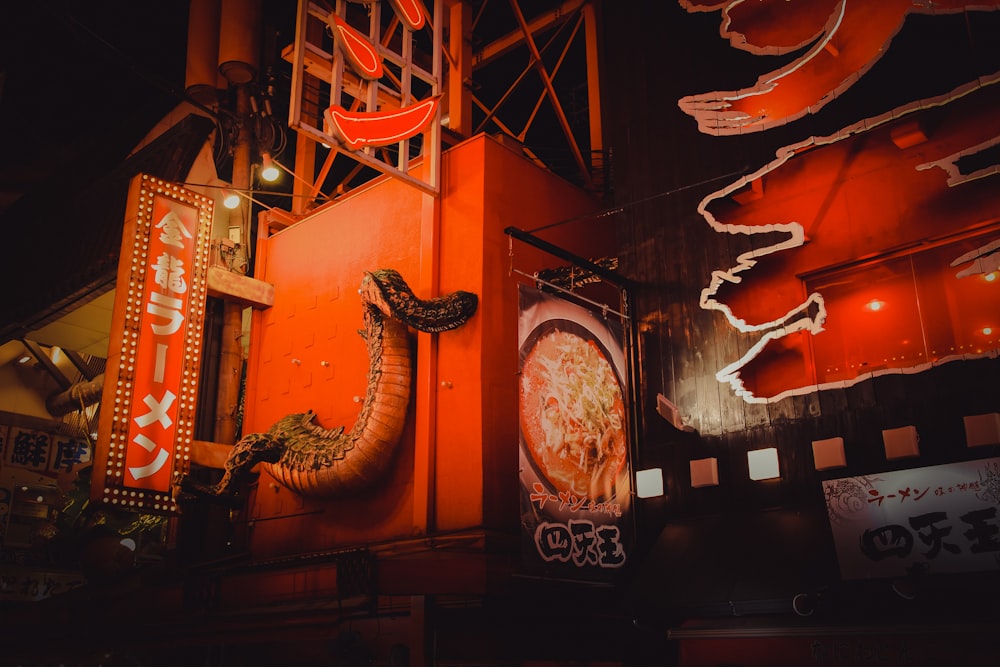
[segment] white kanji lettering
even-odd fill
[[[153,461],[143,466],[130,467],[129,470],[135,480],[151,476],[155,474],[164,466],[169,458],[169,454],[165,448],[159,447],[159,450]],[[142,434],[138,434],[132,441],[147,451],[151,453],[158,448],[158,445],[150,438]]]
[[[183,294],[188,289],[184,277],[185,271],[182,260],[169,254],[164,251],[151,266],[154,271],[154,282],[161,287],[171,292],[178,294]]]
[[[172,405],[177,396],[167,389],[161,402],[157,401],[151,394],[147,394],[142,400],[150,410],[148,413],[135,417],[135,422],[141,427],[145,427],[157,421],[166,429],[171,427],[173,423],[171,419],[166,413]]]
[[[153,377],[154,382],[158,383],[163,383],[165,375],[166,365],[166,358],[169,347],[166,343],[158,343],[156,349],[156,358]]]
[[[177,213],[170,210],[156,226],[156,228],[161,230],[160,239],[164,244],[174,246],[180,248],[184,248],[183,241],[185,238],[189,239],[193,238],[191,233],[190,233]]]
[[[150,296],[150,301],[147,305],[147,312],[154,316],[166,318],[170,321],[166,324],[151,324],[152,331],[157,335],[171,335],[179,330],[185,316],[179,310],[183,304],[181,300],[154,291]]]
[[[157,444],[150,438],[143,434],[137,434],[133,441],[134,442],[142,447],[147,451],[151,453],[157,448]]]

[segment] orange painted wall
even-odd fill
[[[366,390],[368,362],[365,344],[358,332],[363,326],[359,289],[364,271],[391,266],[408,277],[417,273],[420,218],[420,193],[397,181],[387,181],[374,188],[359,192],[259,243],[255,276],[276,286],[273,307],[256,313],[252,322],[243,434],[262,431],[286,414],[314,410],[322,426],[352,428]],[[412,517],[409,469],[412,465],[412,447],[401,447],[397,464],[392,467],[378,493],[332,502],[309,501],[274,483],[268,475],[262,473],[252,513],[251,541],[254,551],[262,556],[320,550],[336,544],[359,542],[371,534],[378,538],[406,534]]]
[[[244,434],[264,430],[286,413],[316,410],[321,425],[352,427],[367,384],[367,353],[357,330],[363,326],[358,288],[364,271],[379,268],[399,269],[418,295],[437,270],[439,295],[462,288],[480,295],[479,311],[463,328],[439,334],[414,336],[417,363],[436,358],[434,368],[417,367],[409,421],[395,463],[379,486],[356,497],[327,501],[303,499],[262,473],[251,511],[251,548],[255,557],[308,552],[409,537],[423,532],[421,489],[432,489],[426,522],[428,533],[482,527],[517,530],[517,288],[511,273],[506,226],[530,229],[594,212],[596,205],[588,195],[486,136],[477,137],[453,148],[442,157],[442,193],[436,202],[412,187],[391,179],[380,180],[259,243],[255,277],[275,285],[275,306],[255,314],[252,324]],[[551,242],[566,241],[572,253],[610,247],[607,235],[586,235],[569,225],[545,236]],[[521,245],[517,259],[521,269],[565,264]],[[428,423],[433,434],[430,458],[417,446]],[[435,244],[429,241],[435,206],[441,211]]]
[[[504,231],[508,226],[531,230],[595,212],[596,204],[590,196],[565,181],[539,169],[513,150],[481,135],[452,150],[445,162],[443,176],[441,266],[442,289],[473,284],[481,296],[480,312],[468,330],[456,334],[469,337],[469,345],[441,346],[440,381],[452,383],[453,389],[442,388],[438,408],[437,504],[436,523],[439,530],[450,530],[483,522],[487,526],[509,526],[517,522],[517,369],[517,276],[511,274],[511,245]],[[570,223],[539,234],[539,238],[586,257],[614,246],[611,230],[601,232]],[[513,245],[515,267],[527,272],[567,263],[517,241]],[[466,390],[479,394],[475,406],[467,401]],[[481,478],[482,489],[467,482]],[[478,452],[469,446],[478,441],[483,443]]]

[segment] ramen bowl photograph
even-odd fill
[[[527,459],[542,483],[553,493],[567,492],[577,497],[599,502],[611,500],[615,494],[615,480],[624,468],[627,457],[627,439],[625,405],[622,385],[606,347],[585,327],[570,320],[552,319],[539,324],[526,338],[522,347],[523,362],[520,383],[520,411],[521,445]]]

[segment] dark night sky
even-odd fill
[[[1,213],[18,194],[62,177],[82,158],[134,145],[162,116],[182,100],[189,0],[142,2],[131,0],[55,0],[43,3],[7,2],[0,11],[0,141],[5,159],[0,165],[0,228],[9,223]],[[968,78],[999,67],[995,36],[1000,28],[1000,12],[976,12],[969,16],[911,16],[886,56],[844,98],[832,103],[823,115],[788,129],[789,135],[801,134],[810,123],[809,134],[838,129],[822,125],[823,118],[839,117],[838,108],[858,103],[870,111],[872,99],[888,99],[886,86],[900,86],[917,97],[939,94],[955,84],[940,73],[952,72]],[[704,71],[666,67],[656,85],[675,88],[677,96],[723,86],[718,77],[734,73],[733,63],[755,60],[726,47],[718,37],[718,14],[685,15],[674,0],[658,0],[659,9],[690,24],[689,37],[701,41],[701,49],[714,47],[726,64],[708,63]],[[278,41],[290,42],[296,4],[290,0],[265,0],[265,22],[285,32]],[[662,44],[664,55],[687,53],[691,44]],[[680,73],[698,79],[685,88]],[[287,101],[287,88],[276,93],[283,106]],[[747,84],[756,76],[752,70],[738,83]],[[917,49],[903,48],[906,41],[917,45]]]
[[[0,210],[5,209],[19,193],[46,186],[51,179],[65,178],[67,171],[89,156],[127,152],[168,112],[183,100],[189,0],[159,0],[150,3],[131,0],[57,0],[43,3],[11,2],[0,8],[0,146],[6,159],[0,166]],[[263,7],[265,30],[279,31],[276,49],[291,41],[295,17],[295,2],[264,0]],[[0,226],[7,224],[0,212]]]
[[[27,190],[61,174],[81,156],[97,155],[117,143],[143,136],[155,120],[178,103],[184,86],[184,58],[187,29],[187,0],[165,0],[153,3],[138,3],[125,0],[103,0],[99,2],[8,3],[0,13],[0,65],[3,77],[0,93],[0,136],[6,160],[0,168],[0,197],[5,206],[19,188]]]

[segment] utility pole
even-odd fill
[[[235,111],[238,127],[236,143],[233,148],[232,183],[234,188],[243,191],[250,190],[255,142],[250,122],[250,86],[257,77],[260,45],[260,0],[222,0],[219,40],[219,70],[233,88],[236,95]],[[231,445],[236,439],[236,419],[239,407],[242,367],[242,337],[243,305],[227,299],[223,306],[223,320],[221,333],[214,442]],[[249,221],[251,202],[247,200],[240,206],[244,221]],[[244,224],[240,243],[246,245],[249,241],[249,224]]]

